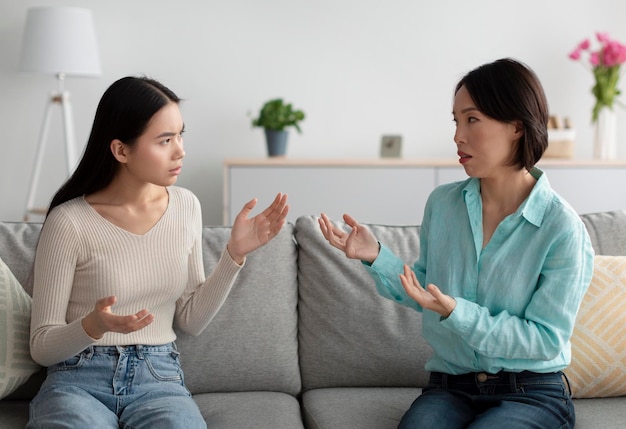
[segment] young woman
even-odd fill
[[[287,196],[279,194],[268,208],[253,218],[248,217],[257,200],[247,203],[234,221],[229,241],[212,274],[205,279],[202,254],[202,221],[199,201],[189,190],[174,186],[183,164],[183,123],[177,95],[158,82],[147,78],[125,77],[113,83],[104,94],[98,106],[86,150],[75,172],[54,197],[43,226],[36,254],[31,329],[31,352],[34,359],[48,368],[47,378],[31,405],[29,428],[125,427],[132,428],[173,427],[206,428],[204,420],[185,386],[175,343],[174,323],[184,331],[194,335],[200,334],[219,310],[244,264],[247,254],[266,243],[279,233],[288,212]]]
[[[452,114],[457,127],[454,138],[460,163],[470,177],[464,181],[442,185],[433,191],[427,202],[420,232],[420,255],[412,268],[404,264],[364,226],[348,215],[343,216],[352,231],[344,233],[322,213],[320,226],[325,238],[349,257],[362,260],[374,279],[380,294],[423,313],[423,334],[435,352],[425,367],[431,372],[430,382],[403,417],[399,428],[490,428],[527,429],[574,428],[575,416],[570,394],[561,371],[570,363],[570,339],[579,305],[591,279],[593,252],[585,227],[575,212],[550,186],[546,175],[534,166],[547,146],[548,107],[543,90],[535,74],[523,64],[510,59],[502,59],[477,68],[462,78],[456,87]]]

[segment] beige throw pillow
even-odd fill
[[[31,359],[29,344],[29,333],[31,298],[24,290],[5,263],[0,259],[0,395],[0,399],[10,394],[21,385],[41,367]]]
[[[626,395],[626,256],[599,256],[595,256],[593,277],[588,291],[583,299],[577,318],[572,338],[572,363],[565,371],[570,382],[574,398],[606,397]]]

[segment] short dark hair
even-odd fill
[[[487,64],[482,65],[466,74],[456,85],[455,94],[464,86],[478,109],[484,114],[493,119],[503,122],[512,123],[517,121],[521,122],[524,132],[518,143],[510,165],[515,165],[530,170],[542,156],[548,145],[547,127],[549,116],[548,103],[542,86],[536,74],[526,65],[518,61],[508,58],[503,58]]]
[[[145,130],[152,116],[170,102],[179,103],[180,99],[176,94],[159,82],[153,79],[145,77],[124,77],[113,83],[104,93],[98,105],[90,135],[83,155],[76,169],[69,179],[64,183],[54,196],[48,209],[48,213],[56,206],[76,197],[93,193],[104,188],[111,182],[119,168],[119,163],[113,155],[110,149],[110,144],[113,140],[118,139],[128,145],[132,146]]]

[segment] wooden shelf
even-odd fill
[[[385,167],[389,166],[440,167],[451,167],[460,166],[457,158],[426,159],[414,158],[300,158],[278,157],[267,157],[263,158],[237,158],[227,159],[223,162],[225,167],[232,166],[349,166],[381,166]],[[540,168],[545,167],[626,167],[626,159],[610,160],[576,159],[544,158],[536,165]]]
[[[292,222],[300,215],[318,215],[323,211],[333,218],[338,218],[348,212],[364,223],[401,224],[413,225],[421,223],[425,203],[432,190],[440,184],[466,179],[467,175],[456,159],[413,159],[403,158],[299,159],[284,157],[280,158],[252,158],[228,159],[224,161],[223,224],[230,225],[243,205],[253,197],[259,198],[259,207],[265,207],[279,191],[289,194],[290,211],[287,220]],[[546,159],[537,164],[545,172],[552,187],[567,200],[579,214],[626,209],[626,193],[611,191],[626,184],[626,160],[605,161],[591,160]]]

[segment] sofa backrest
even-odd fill
[[[297,328],[297,255],[293,235],[293,225],[287,224],[276,238],[265,246],[248,255],[245,267],[241,272],[227,300],[207,329],[199,337],[192,337],[177,330],[177,342],[188,388],[193,393],[245,391],[255,390],[277,391],[297,395],[302,390],[298,359]],[[0,222],[0,256],[31,296],[33,283],[29,280],[41,224],[14,222]],[[217,262],[230,236],[230,227],[204,227],[203,232],[203,254],[206,273],[210,273]],[[20,389],[18,397],[32,397],[37,391],[43,378],[40,374]]]
[[[280,391],[296,395],[302,390],[324,387],[349,386],[424,386],[428,380],[424,365],[432,351],[421,337],[421,314],[380,297],[376,292],[373,281],[358,261],[348,259],[327,243],[321,234],[315,216],[297,218],[296,225],[287,224],[278,236],[267,245],[249,255],[247,262],[223,307],[204,333],[196,338],[179,332],[178,343],[188,386],[193,393],[261,390]],[[0,222],[0,257],[9,267],[28,293],[32,294],[31,271],[41,223]],[[626,210],[580,215],[590,234],[596,255],[626,255]],[[419,256],[418,226],[369,225],[376,236],[409,264]],[[205,227],[203,231],[204,262],[207,274],[212,271],[230,235],[230,227]],[[20,392],[26,397],[32,397],[43,379],[41,373]]]
[[[246,391],[277,391],[296,395],[300,393],[301,385],[298,357],[297,328],[297,256],[293,235],[293,224],[287,224],[277,236],[266,245],[248,255],[245,265],[223,306],[205,331],[196,338],[178,331],[177,345],[181,353],[181,362],[184,367],[187,386],[192,393]],[[212,272],[230,236],[230,227],[216,227],[204,227],[203,234],[203,249],[206,275]]]
[[[321,234],[316,217],[301,217],[296,220],[294,235],[298,244],[299,330],[300,360],[303,390],[328,387],[387,386],[423,386],[429,381],[423,365],[433,352],[421,336],[421,314],[383,298],[377,293],[373,280],[361,265],[361,261],[348,259],[338,250],[330,246]],[[369,225],[376,237],[387,245],[408,263],[413,262],[419,254],[418,227]],[[343,222],[338,222],[339,226],[344,227]]]
[[[609,211],[605,212],[582,214],[581,218],[585,224],[591,240],[594,249],[597,255],[606,255],[621,256],[626,255],[626,210],[620,210],[618,211]]]
[[[14,222],[0,222],[0,259],[4,261],[11,270],[13,274],[27,292],[32,297],[32,269],[34,261],[35,251],[42,225],[41,223]]]
[[[316,216],[297,218],[294,234],[298,244],[299,326],[300,361],[304,390],[327,387],[350,386],[424,386],[428,380],[424,365],[432,351],[421,335],[421,314],[378,296],[374,282],[358,261],[347,259],[342,253],[328,244],[320,232]],[[626,255],[626,211],[606,212],[585,214],[580,216],[587,228],[597,255]],[[419,255],[418,226],[397,226],[367,225],[378,239],[386,244],[407,263],[412,264]],[[339,220],[336,224],[345,229],[345,224]]]

